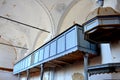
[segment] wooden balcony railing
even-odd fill
[[[84,41],[84,36],[83,31],[81,26],[77,24],[73,25],[73,26],[62,33],[48,42],[46,43],[42,46],[21,60],[17,62],[14,66],[14,74],[18,74],[19,73],[35,67],[36,66],[41,65],[39,64],[48,63],[46,62],[50,63],[50,61],[54,60],[55,63],[66,63],[64,59],[68,60],[69,63],[69,60],[74,61],[76,59],[80,58],[81,55],[78,54],[80,54],[83,52],[90,54],[95,54],[97,53],[97,49],[96,44],[91,43],[85,40]],[[79,53],[80,51],[81,53]]]

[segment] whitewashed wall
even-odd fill
[[[71,26],[76,23],[81,24],[83,24],[86,20],[86,18],[90,11],[91,11],[96,7],[95,2],[96,0],[50,0],[25,0],[1,0],[0,3],[0,15],[8,17],[31,25],[36,26],[39,28],[42,28],[47,30],[51,32],[50,34],[44,33],[43,32],[28,28],[25,28],[25,26],[22,26],[18,24],[14,24],[8,21],[2,20],[0,20],[1,21],[2,21],[0,25],[0,34],[4,34],[3,35],[2,37],[8,41],[10,41],[12,44],[24,47],[27,47],[29,50],[21,57],[21,50],[16,49],[19,53],[17,54],[19,59],[27,55],[32,51],[34,50],[44,43],[65,30]],[[80,77],[80,75],[83,75],[83,63],[76,63],[71,66],[68,66],[63,69],[57,70],[56,68],[55,75],[55,80],[65,80],[67,79],[72,80],[76,80],[78,79],[74,79],[74,76]],[[10,63],[9,64],[8,59],[5,59],[1,58],[2,63],[1,61],[0,65],[5,67],[12,66],[13,61],[11,53],[15,53],[14,52],[13,48],[9,48],[5,46],[0,47],[0,54],[4,53],[3,57],[8,58],[8,55],[10,55],[9,58]],[[120,9],[120,5],[119,7],[120,1],[120,0],[105,0],[105,5],[103,6],[110,6],[117,10],[118,12]],[[90,65],[92,65],[104,63],[108,63],[112,60],[110,60],[102,55],[92,60]],[[119,46],[110,45],[113,47],[112,52],[112,54],[108,55],[112,57],[115,62],[119,62]],[[91,80],[95,80],[99,78],[103,79],[105,75],[99,75],[95,76],[91,76],[90,79]],[[106,51],[110,52],[109,49],[106,49],[110,46],[108,46],[105,48],[101,47],[101,51],[104,55],[105,52],[105,55],[108,54]],[[38,74],[34,74],[30,79],[31,80],[39,80],[39,76]],[[111,75],[107,74],[109,78],[113,77],[114,78],[119,78],[119,76],[115,77],[117,76],[115,74]],[[26,76],[23,76],[24,77],[20,79],[22,80],[26,80]],[[45,75],[47,77],[48,73],[46,70]],[[99,59],[100,57],[104,58],[104,60]],[[2,60],[5,60],[6,64],[3,64],[4,61]],[[43,80],[47,80],[47,78],[43,78],[45,79]],[[95,60],[98,59],[100,60],[97,61]],[[105,47],[107,45],[103,46]],[[17,37],[20,36],[19,38]],[[14,33],[14,37],[13,35]]]
[[[49,12],[52,14],[53,18],[53,20],[57,21],[58,25],[56,24],[55,23],[56,27],[55,30],[55,35],[60,33],[62,32],[71,26],[76,23],[83,24],[86,20],[87,15],[96,7],[95,2],[97,0],[77,0],[79,1],[75,1],[77,2],[73,4],[68,6],[67,8],[70,8],[65,10],[69,10],[65,12],[66,11],[63,10],[61,11],[65,11],[64,12],[60,13],[59,13],[55,11],[54,10],[54,5],[53,8],[49,7],[50,6],[45,4],[47,4],[47,1],[43,2],[46,6],[47,6],[48,10],[52,10]],[[73,64],[72,66],[67,66],[62,69],[56,69],[55,72],[54,80],[83,80],[84,78],[83,67],[84,69],[83,63],[81,63],[82,61],[81,62]],[[111,54],[111,52],[109,44],[102,44],[101,47],[101,56],[94,58],[90,60],[90,64],[88,65],[93,65],[105,63],[111,63],[112,59],[113,61],[113,55],[116,53]],[[100,79],[98,80],[111,79],[120,79],[119,74],[120,73],[115,73],[111,74],[106,74],[94,75],[89,77],[89,80],[96,80]],[[112,7],[118,11],[119,11],[119,9],[118,5],[119,0],[105,0],[105,5],[103,6],[107,6]],[[47,79],[49,78],[45,78],[46,75],[46,77],[49,75],[46,73],[50,72],[49,71],[44,73],[44,80],[49,80]],[[32,77],[31,80],[38,80],[39,76],[33,79]],[[114,52],[119,52],[119,50],[115,50]],[[119,54],[116,54],[116,56],[119,56]],[[56,16],[54,15],[53,17],[53,14],[56,14]],[[54,3],[57,4],[57,3],[58,2]],[[52,6],[52,5],[53,4],[49,5]],[[50,2],[49,0],[48,2]],[[59,14],[59,18],[58,16]],[[21,80],[23,80],[22,78]],[[63,15],[60,15],[61,14]]]

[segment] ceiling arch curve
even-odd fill
[[[58,25],[58,27],[56,31],[57,33],[55,34],[59,34],[59,31],[66,16],[74,5],[75,5],[81,0],[73,0],[68,6],[60,18]]]
[[[4,16],[17,21],[25,23],[30,25],[35,26],[38,28],[44,29],[50,31],[51,33],[53,32],[51,26],[52,28],[53,23],[50,21],[52,21],[49,16],[45,9],[34,0],[1,0],[0,3],[0,16]],[[34,49],[35,44],[38,38],[37,39],[38,35],[43,31],[41,31],[31,28],[29,28],[25,26],[12,22],[6,20],[0,19],[0,25],[1,25],[5,24],[3,25],[7,28],[4,28],[4,30],[0,29],[1,33],[0,34],[1,36],[6,38],[7,40],[13,42],[10,44],[16,44],[18,46],[24,47],[26,43],[27,47],[26,45],[27,49],[28,47],[27,54],[32,52]],[[24,34],[24,39],[20,36],[23,36]],[[20,54],[22,50],[23,53],[22,49],[20,52],[19,50]],[[0,28],[2,28],[2,26],[0,26]],[[14,37],[16,36],[17,38]],[[17,44],[20,43],[22,44]],[[6,33],[6,37],[5,35]]]
[[[94,5],[95,7],[95,0],[94,1],[92,0],[93,1],[89,0],[79,0],[77,3],[73,4],[71,8],[69,10],[65,15],[66,16],[62,18],[60,24],[58,31],[59,29],[58,33],[60,33],[67,29],[68,28],[76,23],[77,23],[81,25],[84,23],[87,16],[92,9]]]

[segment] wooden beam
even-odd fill
[[[28,24],[23,23],[12,19],[2,16],[0,16],[0,18],[5,19],[12,22],[20,24],[25,26],[39,30],[49,33],[51,32],[43,29],[37,28],[39,27],[32,26]]]
[[[38,66],[36,66],[33,68],[40,69],[40,67]]]
[[[22,49],[29,50],[27,48],[18,46],[13,45],[9,44],[3,43],[0,42],[0,44],[8,46],[10,46]]]
[[[62,66],[52,62],[46,62],[48,63],[52,65],[52,66],[56,66],[62,68],[64,68]]]
[[[0,70],[6,71],[13,72],[13,69],[10,68],[0,67]]]
[[[28,68],[27,73],[27,80],[29,80],[30,74],[30,70]]]
[[[69,63],[64,61],[58,60],[53,60],[53,62],[64,63],[62,64],[72,65]]]

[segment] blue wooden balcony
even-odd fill
[[[56,63],[63,65],[61,64],[67,63],[71,63],[75,61],[75,60],[79,60],[83,58],[83,53],[93,54],[93,55],[97,53],[97,48],[95,44],[91,43],[87,42],[89,41],[84,40],[84,36],[82,27],[80,25],[77,24],[73,25],[73,26],[62,33],[45,44],[36,50],[34,51],[30,54],[16,63],[14,66],[14,74],[17,74],[25,71],[29,69],[31,69],[44,63],[45,65],[46,63],[46,67],[52,66],[49,64],[53,63],[58,64]]]

